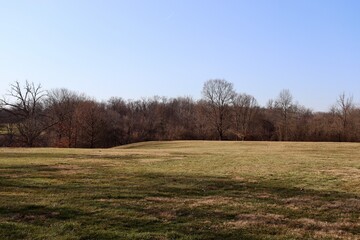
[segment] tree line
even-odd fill
[[[119,97],[114,97],[105,102],[100,102],[83,94],[66,89],[55,89],[47,91],[42,88],[40,84],[26,82],[22,85],[18,81],[11,85],[8,93],[0,99],[0,146],[42,146],[47,147],[90,148],[111,147],[135,142],[161,140],[221,140],[276,141],[328,141],[351,142],[360,141],[360,110],[355,104],[352,97],[342,94],[336,99],[332,108],[327,112],[315,112],[295,102],[291,93],[286,89],[282,90],[276,98],[268,101],[265,107],[260,106],[255,98],[249,94],[236,92],[232,83],[222,79],[213,79],[205,82],[202,91],[202,97],[199,101],[189,97],[166,98],[162,97],[143,98],[136,100],[125,100]]]

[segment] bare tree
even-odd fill
[[[113,97],[108,100],[107,105],[107,112],[109,124],[111,125],[111,130],[108,134],[109,142],[112,142],[107,145],[111,145],[115,146],[125,144],[131,142],[131,127],[132,121],[129,116],[130,112],[128,107],[126,101],[121,98]]]
[[[341,93],[343,94],[340,94],[335,105],[331,108],[331,112],[333,113],[335,118],[335,122],[338,125],[339,141],[347,141],[350,134],[351,133],[349,133],[352,122],[352,115],[355,109],[355,105],[352,96],[348,96],[347,97],[345,93]]]
[[[232,104],[235,93],[232,83],[226,81],[226,80],[215,79],[213,80],[209,80],[205,82],[203,88],[202,93],[204,100],[208,103],[207,108],[208,106],[208,114],[218,134],[219,141],[224,138],[224,134],[228,127],[228,123],[225,121],[230,118],[228,118],[230,112],[228,107]]]
[[[172,122],[173,127],[177,128],[176,135],[177,135],[177,139],[195,139],[196,119],[196,113],[195,104],[192,98],[190,97],[182,97],[184,98],[178,97],[180,98],[174,99],[172,100],[172,104],[171,108],[173,112],[174,112],[176,117],[176,121]],[[172,105],[177,102],[177,106]]]
[[[236,95],[233,100],[234,114],[235,131],[237,139],[244,140],[245,140],[246,137],[248,133],[249,126],[253,119],[255,114],[258,109],[258,104],[256,100],[253,96],[246,94],[236,94]]]
[[[106,110],[104,104],[99,103],[93,100],[87,100],[79,103],[76,108],[75,112],[76,128],[75,147],[89,147],[87,148],[103,147],[108,125],[106,120]]]
[[[17,81],[9,87],[10,89],[7,95],[10,99],[4,97],[0,100],[2,109],[16,117],[16,126],[22,140],[26,146],[31,147],[33,146],[35,142],[40,136],[43,132],[54,124],[46,113],[44,107],[44,101],[47,96],[47,92],[43,90],[40,84],[36,85],[27,81],[23,87]]]
[[[75,125],[74,113],[77,106],[80,102],[85,101],[86,97],[83,95],[79,95],[76,93],[67,89],[62,88],[60,89],[54,89],[49,92],[48,97],[46,102],[48,111],[52,118],[56,121],[56,125],[52,129],[55,135],[52,140],[56,146],[61,147],[72,147],[74,144],[75,138],[74,140],[76,130]]]
[[[293,108],[294,110],[294,121],[291,121],[295,124],[291,125],[291,127],[292,137],[291,135],[291,140],[300,141],[309,141],[311,123],[311,121],[313,118],[313,114],[312,110],[300,105],[296,104]]]
[[[282,119],[281,134],[280,140],[284,140],[286,141],[288,140],[289,122],[289,118],[292,111],[294,107],[293,99],[292,95],[288,89],[283,89],[280,93],[278,97],[275,102],[275,107],[280,110],[281,115]]]

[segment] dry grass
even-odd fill
[[[6,239],[360,239],[360,143],[300,143],[177,141],[140,143],[109,149],[90,149],[0,148],[0,239]]]

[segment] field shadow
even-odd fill
[[[0,191],[27,192],[26,198],[15,196],[0,196],[0,217],[8,225],[0,225],[0,229],[13,227],[14,235],[0,235],[12,240],[20,233],[14,229],[21,224],[51,228],[53,223],[64,225],[75,222],[70,234],[77,239],[256,239],[273,238],[280,239],[353,238],[360,234],[360,199],[359,195],[336,191],[325,191],[297,188],[288,183],[265,180],[255,182],[224,177],[200,176],[184,174],[138,173],[109,173],[109,171],[73,175],[64,177],[59,170],[47,165],[25,165],[10,168],[12,174],[29,170],[41,175],[45,173],[64,182],[60,185],[39,182],[35,183],[27,182],[26,178],[14,178],[0,177]],[[10,174],[6,169],[2,168],[0,172]],[[38,205],[32,202],[42,200]],[[54,201],[59,206],[53,207]],[[47,202],[47,198],[54,198]]]
[[[208,239],[217,239],[221,238],[234,239],[248,239],[262,239],[266,236],[277,235],[283,235],[294,239],[313,238],[316,234],[324,238],[353,237],[360,234],[360,226],[358,222],[360,215],[360,197],[355,194],[333,191],[323,191],[299,188],[284,184],[271,181],[248,182],[222,177],[148,173],[133,175],[131,179],[122,179],[117,182],[117,187],[104,189],[100,192],[107,193],[94,195],[95,202],[100,201],[105,208],[112,206],[153,217],[157,220],[144,223],[140,218],[115,217],[114,221],[127,222],[127,227],[141,226],[137,231],[153,231],[158,228],[164,231],[175,231],[183,235],[188,234]]]

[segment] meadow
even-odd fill
[[[360,143],[310,143],[199,141],[172,141],[139,143],[108,149],[7,148],[0,148],[0,239],[360,239]]]

